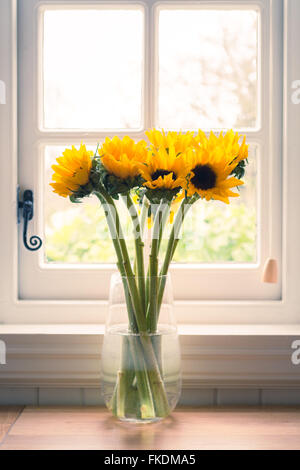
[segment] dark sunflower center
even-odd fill
[[[152,173],[151,177],[153,181],[159,178],[159,177],[163,177],[167,175],[172,174],[172,179],[175,180],[176,180],[176,176],[174,172],[166,170],[160,169],[159,169]]]
[[[192,170],[194,174],[194,175],[191,179],[192,184],[198,189],[202,190],[206,190],[211,189],[215,186],[217,177],[213,169],[208,165],[198,165]]]

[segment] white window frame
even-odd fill
[[[218,301],[180,300],[176,304],[179,322],[188,324],[219,323],[238,324],[298,324],[300,299],[298,285],[300,260],[299,253],[294,247],[298,247],[299,215],[293,206],[294,201],[299,199],[298,175],[300,165],[297,153],[299,146],[299,127],[300,123],[299,108],[292,102],[293,84],[300,76],[300,59],[295,52],[300,42],[299,26],[300,6],[298,0],[284,0],[285,25],[284,44],[284,109],[283,196],[283,258],[282,262],[283,282],[282,299],[274,301]],[[0,53],[2,68],[0,79],[6,83],[7,95],[5,114],[1,109],[0,148],[2,157],[1,192],[1,220],[7,222],[1,226],[2,241],[0,246],[2,278],[0,290],[0,323],[49,323],[51,317],[51,323],[102,323],[104,319],[106,301],[43,301],[19,300],[18,295],[18,271],[16,211],[17,157],[17,57],[16,1],[3,0],[1,4],[1,36],[6,39],[0,42]],[[272,130],[272,136],[283,135],[278,127]],[[273,17],[275,28],[281,20]],[[275,168],[275,173],[280,178],[280,170]],[[272,5],[281,1],[273,0]],[[271,111],[276,114],[276,108]],[[251,4],[251,0],[244,3]]]
[[[42,149],[46,142],[56,144],[67,142],[80,144],[84,132],[85,142],[94,145],[96,140],[115,133],[121,135],[128,134],[135,138],[144,138],[144,131],[128,130],[124,131],[48,130],[41,129],[39,120],[40,108],[38,101],[38,91],[40,87],[41,67],[41,22],[44,9],[76,7],[91,8],[109,4],[104,0],[96,0],[83,3],[81,0],[57,1],[30,0],[20,12],[21,20],[25,27],[20,27],[20,35],[19,46],[26,44],[24,52],[20,48],[19,79],[21,84],[20,88],[19,165],[20,182],[23,187],[34,187],[36,211],[38,215],[33,226],[37,233],[43,233],[43,216],[42,212],[43,188],[41,177],[44,173],[42,163]],[[277,285],[265,285],[260,282],[264,262],[268,255],[267,243],[268,237],[258,237],[258,263],[237,265],[223,264],[191,265],[179,264],[173,265],[171,271],[177,300],[198,300],[203,298],[213,300],[249,299],[262,300],[281,299],[281,278]],[[19,252],[20,268],[19,299],[74,299],[106,299],[108,295],[110,274],[115,270],[114,265],[81,266],[66,265],[59,266],[43,263],[42,252],[30,253],[21,248]],[[145,128],[150,128],[154,125],[155,108],[153,104],[157,102],[157,90],[151,78],[157,69],[157,52],[157,37],[154,33],[154,24],[157,23],[159,7],[171,8],[183,4],[181,0],[166,1],[147,0],[138,2],[145,8],[145,55],[146,69],[144,87],[146,102],[144,118]],[[279,77],[280,62],[274,64],[274,71],[269,59],[260,57],[258,67],[263,89],[271,82],[269,74],[275,78],[269,93],[264,93],[261,102],[263,124],[260,130],[248,131],[248,143],[259,143],[263,157],[258,174],[262,173],[268,178],[268,170],[271,160],[276,162],[280,160],[280,138],[271,153],[270,136],[275,126],[268,114],[274,87],[280,88]],[[259,184],[258,219],[259,233],[267,234],[269,230],[279,235],[274,241],[274,254],[281,264],[280,235],[280,204],[273,204],[276,210],[272,210],[271,202],[281,197],[276,188],[280,186],[280,181],[272,185],[268,179],[265,185]],[[201,0],[192,2],[184,2],[185,8],[229,6],[241,8],[253,7],[260,10],[262,21],[265,25],[261,41],[263,50],[267,53],[270,48],[271,26],[279,12],[269,8],[268,0],[251,0],[246,2],[237,0],[209,1]],[[109,3],[113,5],[136,5],[135,0],[117,0]],[[272,220],[274,227],[270,228],[268,213],[274,212]],[[85,289],[82,289],[82,275],[85,279]],[[30,110],[32,114],[30,119],[26,110]],[[31,54],[28,45],[33,48]]]

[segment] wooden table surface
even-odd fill
[[[174,450],[231,449],[235,450],[242,449],[300,449],[300,408],[179,408],[166,420],[158,423],[135,425],[118,422],[106,409],[99,407],[24,407],[0,407],[0,450],[78,449],[127,450]]]

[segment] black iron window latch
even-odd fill
[[[20,225],[22,215],[24,220],[23,231],[23,241],[24,245],[27,249],[31,251],[35,251],[39,249],[42,245],[42,241],[39,237],[35,235],[31,236],[29,240],[29,244],[28,245],[27,236],[28,222],[33,219],[34,212],[33,191],[29,190],[25,190],[23,196],[23,201],[20,200],[20,189],[18,186],[17,191],[17,221]]]

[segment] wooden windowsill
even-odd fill
[[[67,449],[112,450],[177,450],[227,449],[234,450],[240,449],[300,450],[300,408],[179,408],[167,419],[159,423],[138,425],[119,422],[103,407],[38,407],[40,408],[28,407],[24,409],[1,407],[0,414],[0,450],[63,450]]]

